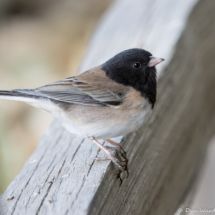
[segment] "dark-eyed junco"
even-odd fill
[[[118,54],[100,66],[93,68],[77,76],[69,78],[34,89],[25,89],[6,91],[0,91],[0,98],[23,101],[50,113],[61,122],[64,127],[70,132],[90,139],[101,148],[118,167],[122,171],[127,169],[128,160],[125,152],[119,144],[109,139],[111,138],[124,135],[138,129],[149,117],[156,101],[156,71],[155,66],[165,59],[153,57],[151,53],[142,49],[129,49]],[[99,143],[97,139],[104,139],[116,147],[106,147]]]

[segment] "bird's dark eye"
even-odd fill
[[[138,62],[137,62],[133,64],[133,67],[137,69],[139,69],[141,66],[142,65]]]

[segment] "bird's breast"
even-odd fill
[[[151,113],[151,105],[148,100],[143,98],[138,91],[134,90],[130,90],[127,94],[122,104],[117,107],[107,106],[95,106],[75,105],[71,106],[70,110],[67,114],[66,120],[64,121],[64,125],[70,132],[78,134],[84,136],[93,136],[97,138],[104,139],[120,136],[124,135],[133,131],[139,128],[149,117]]]

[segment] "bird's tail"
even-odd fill
[[[46,98],[40,95],[33,89],[16,89],[18,90],[5,91],[1,91],[0,89],[0,99],[4,99],[21,101],[25,102],[33,106],[41,109],[45,111],[50,113],[54,112],[54,113],[60,110],[59,108],[55,108],[57,107],[54,102],[53,102],[48,98]]]
[[[1,90],[3,91],[0,90],[0,99],[7,99],[12,100],[23,101],[28,103],[32,102],[36,102],[35,101],[37,98],[37,96],[32,95],[20,92],[20,91],[13,90],[9,91],[5,91]]]

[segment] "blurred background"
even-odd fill
[[[55,0],[0,0],[0,90],[7,90],[21,88],[33,88],[65,78],[76,75],[81,60],[83,56],[90,37],[99,19],[108,6],[111,4],[112,0],[63,0],[59,1]],[[0,105],[1,109],[0,114],[0,195],[4,192],[6,188],[13,179],[21,170],[25,162],[35,149],[40,138],[46,131],[53,119],[48,114],[21,102],[5,100],[0,100]]]

